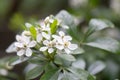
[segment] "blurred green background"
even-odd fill
[[[10,44],[15,40],[15,36],[17,32],[18,34],[23,28],[25,22],[33,22],[42,19],[51,14],[55,15],[56,14],[61,10],[64,9],[71,13],[73,15],[77,17],[79,22],[78,23],[80,27],[84,27],[89,24],[88,23],[91,18],[103,18],[111,20],[114,24],[115,24],[116,28],[106,33],[107,32],[102,33],[102,35],[108,35],[113,37],[120,41],[120,0],[0,0],[0,57],[5,56],[6,56],[5,50],[8,46]],[[100,78],[97,80],[110,80],[119,79],[120,77],[120,57],[119,53],[117,54],[105,54],[101,52],[98,52],[97,54],[93,54],[86,55],[86,57],[90,56],[90,60],[96,60],[96,58],[102,59],[102,60],[106,61],[108,66],[113,66],[111,67],[107,67],[105,71],[97,75]],[[99,55],[98,53],[100,53]]]

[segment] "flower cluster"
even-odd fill
[[[60,21],[53,17],[54,16],[48,16],[50,17],[46,17],[45,20],[44,20],[40,22],[35,25],[29,24],[31,23],[26,23],[25,25],[27,29],[20,34],[21,35],[16,35],[16,42],[14,42],[14,46],[16,49],[17,55],[20,56],[25,56],[29,57],[32,56],[33,51],[31,50],[34,49],[38,50],[44,53],[45,52],[50,53],[48,54],[57,53],[65,53],[69,54],[78,47],[76,44],[73,44],[71,43],[72,37],[68,35],[64,35],[66,34],[62,31],[58,29],[60,25]]]

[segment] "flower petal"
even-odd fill
[[[65,25],[60,25],[63,27],[61,28],[68,29],[69,29],[69,26]]]
[[[28,49],[27,47],[25,55],[28,57],[30,57],[32,55],[32,51],[29,47]]]
[[[57,40],[59,37],[60,39],[60,37],[56,35],[52,35],[53,38]]]
[[[64,36],[63,40],[66,41],[71,41],[72,39],[72,37],[70,36]]]
[[[64,36],[66,34],[62,31],[60,31],[59,34],[60,36]]]
[[[48,45],[49,43],[49,41],[48,40],[44,40],[43,43],[44,45]]]
[[[31,41],[28,45],[28,47],[34,47],[36,45],[36,41],[32,40],[34,41]]]
[[[32,26],[30,23],[25,23],[25,25],[28,29],[29,28]]]
[[[42,32],[42,36],[47,39],[49,40],[50,39],[50,35],[44,32]]]
[[[41,42],[43,37],[42,36],[41,34],[38,34],[36,38],[37,42]]]
[[[23,43],[16,42],[13,44],[17,47],[21,47],[20,48],[24,47]]]
[[[43,51],[45,51],[49,48],[47,47],[42,47],[38,50]]]
[[[60,50],[64,49],[64,45],[60,44],[57,44],[55,47]]]
[[[48,51],[50,53],[54,52],[54,49],[53,48],[49,48]]]
[[[56,35],[52,35],[53,38],[59,42],[57,43],[63,44],[63,41],[61,37]]]
[[[74,50],[78,48],[77,44],[71,44],[67,47],[71,50]]]
[[[6,50],[7,54],[8,53],[16,52],[17,48],[15,45],[15,42],[13,42]]]
[[[31,35],[30,31],[26,31],[26,30],[22,32],[22,36],[30,36]]]
[[[64,49],[67,54],[70,54],[72,52],[67,48]]]
[[[28,44],[30,41],[30,37],[24,36],[22,36],[22,39],[24,44]]]
[[[17,54],[19,56],[23,56],[25,52],[26,51],[22,49],[18,51]]]
[[[16,35],[16,40],[18,41],[22,41],[22,37],[20,35]]]

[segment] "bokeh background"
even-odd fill
[[[86,26],[91,18],[103,18],[111,20],[114,24],[115,24],[116,28],[108,32],[107,34],[115,38],[120,41],[120,0],[0,0],[0,57],[8,56],[8,55],[5,51],[5,50],[15,39],[15,35],[20,32],[23,28],[25,22],[32,22],[37,21],[40,19],[42,19],[51,14],[55,15],[56,14],[61,10],[66,10],[79,19],[79,26]],[[120,79],[120,57],[119,52],[116,56],[116,54],[114,54],[98,55],[102,58],[99,59],[104,59],[108,60],[108,65],[111,66],[109,70],[107,67],[108,71],[105,72],[98,75],[101,79],[97,79],[100,80],[109,80]],[[15,69],[16,72],[20,72],[16,70],[20,69],[21,68]],[[95,58],[97,57],[95,56],[94,56]],[[105,57],[108,56],[110,57]],[[104,34],[106,34],[105,32]],[[112,71],[109,71],[110,70]]]

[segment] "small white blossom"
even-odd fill
[[[69,36],[66,36],[64,32],[60,31],[59,34],[59,36],[55,35],[52,36],[53,38],[57,40],[56,47],[56,48],[60,50],[63,50],[68,54],[72,53],[71,52],[71,50],[75,50],[78,46],[75,44],[71,44],[71,42],[69,42],[73,39]]]
[[[70,36],[66,36],[64,32],[62,31],[59,32],[59,36],[57,35],[53,35],[51,36],[59,42],[59,43],[63,43],[63,41],[71,41],[72,39],[72,37]]]
[[[40,25],[41,26],[36,28],[37,34],[36,38],[37,42],[41,43],[40,42],[42,41],[43,37],[45,38],[49,38],[45,32],[51,33],[50,32],[50,27],[47,23],[47,26],[45,23],[41,22]]]
[[[44,21],[46,22],[44,23],[53,23],[54,19],[53,20],[52,16],[47,16],[49,17],[46,17]]]
[[[65,25],[61,25],[61,27],[65,29],[69,29],[69,26]]]
[[[28,29],[29,28],[32,26],[30,23],[25,23],[25,25]]]
[[[36,43],[36,41],[32,40],[31,42],[30,37],[23,36],[17,35],[16,38],[17,42],[15,42],[15,46],[16,46],[18,50],[17,51],[17,55],[20,56],[27,55],[25,56],[30,57],[32,55],[32,51],[31,48],[35,47]]]
[[[46,17],[44,21],[46,25],[47,24],[50,24],[54,22],[54,20],[57,20],[57,26],[60,25],[61,22],[62,21],[56,18],[51,15],[51,16]]]
[[[55,42],[56,44],[55,40],[51,41],[47,40],[44,40],[43,43],[45,46],[41,47],[40,50],[40,51],[44,51],[48,50],[49,53],[53,53],[55,49],[54,48]]]
[[[64,49],[67,54],[70,54],[72,49],[73,50],[74,50],[78,48],[79,47],[75,44],[70,44],[72,43],[65,41],[67,42],[64,42],[63,46],[64,44]]]
[[[11,47],[14,47],[14,51],[16,50],[18,56],[25,56],[30,57],[32,54],[32,49],[30,48],[34,48],[36,46],[37,42],[39,43],[38,46],[40,43],[40,48],[39,50],[43,52],[47,51],[49,53],[53,53],[55,50],[57,54],[58,50],[59,52],[63,52],[63,51],[68,54],[69,54],[78,47],[76,44],[72,44],[71,42],[72,38],[71,36],[65,35],[66,34],[62,31],[60,31],[59,30],[58,35],[53,34],[55,35],[53,35],[51,32],[51,25],[56,19],[57,21],[56,27],[57,26],[59,25],[65,28],[70,28],[66,25],[62,25],[60,20],[53,17],[54,16],[48,16],[50,17],[46,17],[45,20],[42,21],[38,23],[38,26],[37,24],[35,28],[36,32],[36,39],[34,40],[32,40],[32,33],[29,31],[29,28],[33,25],[29,23],[25,23],[25,25],[28,29],[28,30],[23,31],[21,35],[16,35],[16,40],[18,41],[14,42],[14,45],[11,45],[9,49],[7,50],[5,51],[10,52],[9,50],[11,49]],[[57,30],[56,31],[57,33]]]
[[[41,33],[39,33],[38,35],[37,33],[36,40],[36,41],[40,43],[42,41],[43,37]]]
[[[24,36],[30,37],[31,36],[31,32],[29,31],[25,31],[27,30],[23,31],[21,35]]]
[[[50,34],[48,32],[48,34],[44,32],[42,32],[42,35],[45,39],[50,40]]]
[[[39,23],[40,27],[39,27],[41,31],[45,31],[49,32],[50,30],[50,24],[47,24],[43,21],[42,21]]]

